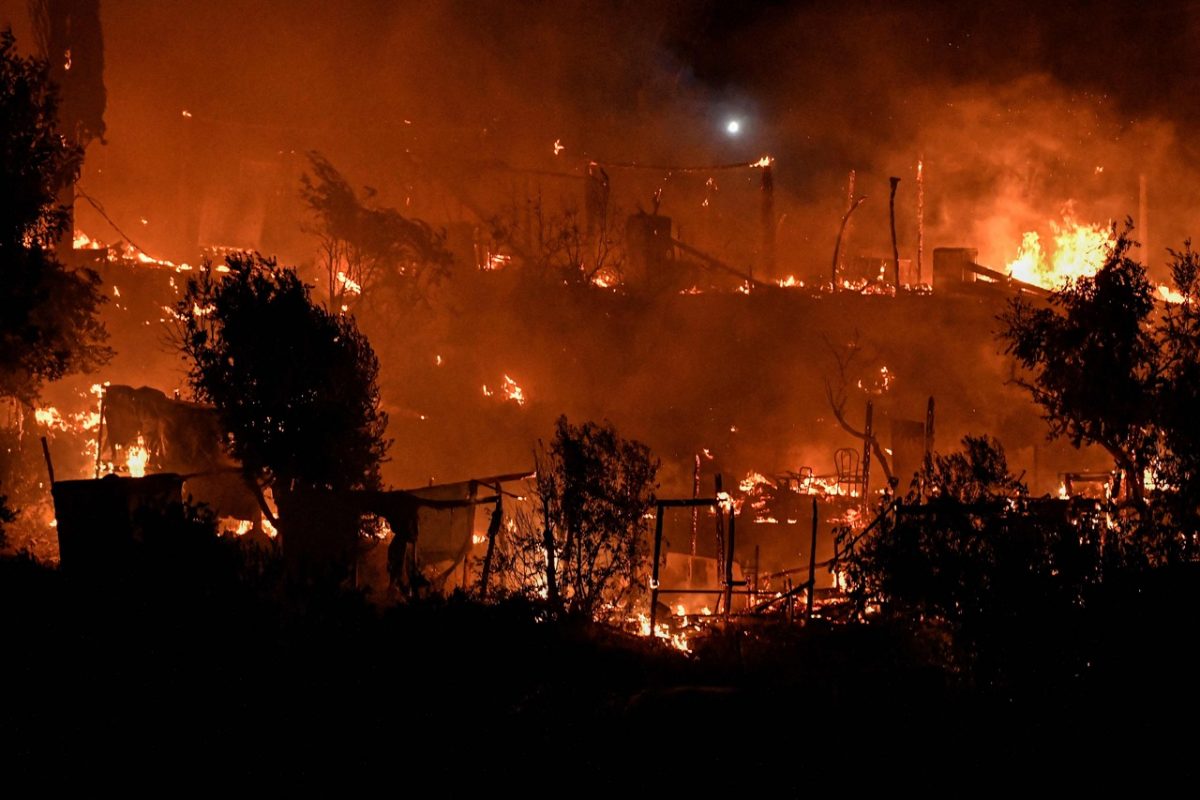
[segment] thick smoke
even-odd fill
[[[194,262],[201,246],[257,247],[310,270],[315,253],[297,194],[307,150],[318,150],[381,202],[445,228],[488,228],[486,217],[508,215],[520,226],[534,197],[552,210],[581,207],[586,163],[698,166],[776,159],[777,263],[769,276],[760,259],[758,170],[680,172],[609,167],[615,205],[625,213],[651,208],[656,189],[678,237],[759,278],[825,280],[851,169],[866,200],[850,227],[846,255],[889,256],[888,177],[898,176],[897,231],[901,258],[916,257],[915,167],[925,159],[926,273],[935,246],[976,246],[982,263],[1002,270],[1028,229],[1046,233],[1068,205],[1081,222],[1139,217],[1139,181],[1146,180],[1150,263],[1162,280],[1165,247],[1181,245],[1200,195],[1189,142],[1197,111],[1184,101],[1196,76],[1181,74],[1195,12],[1164,7],[1145,14],[1114,3],[1086,4],[1040,13],[934,4],[507,3],[265,2],[105,2],[108,145],[91,147],[82,185],[141,247],[157,256]],[[886,310],[883,298],[835,309],[758,297],[642,298],[564,292],[510,275],[483,289],[446,288],[422,308],[361,316],[382,358],[396,444],[388,477],[402,485],[527,466],[532,444],[558,414],[612,418],[622,430],[650,441],[665,461],[664,481],[672,492],[687,489],[692,455],[706,446],[719,458],[705,469],[831,469],[832,449],[854,443],[829,420],[822,382],[832,368],[823,340],[843,342],[860,326],[875,355],[871,369],[887,364],[897,377],[892,396],[880,400],[879,419],[920,419],[927,395],[939,395],[939,447],[947,450],[962,433],[990,431],[1008,439],[1018,465],[1031,470],[1042,431],[1034,409],[1005,380],[1008,370],[992,338],[995,308],[931,311],[925,306]],[[117,335],[141,344],[113,366],[112,381],[177,387],[179,364],[164,347],[149,361],[141,319],[127,323],[111,308]],[[1057,468],[1102,466],[1090,455],[1040,454],[1043,485]],[[482,397],[508,374],[531,398],[523,408]],[[117,238],[97,212],[81,205],[80,225],[97,238]],[[724,132],[732,117],[743,122],[737,137]]]

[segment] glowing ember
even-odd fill
[[[1049,258],[1044,251],[1038,233],[1031,231],[1024,234],[1016,258],[1006,266],[1008,275],[1023,282],[1053,290],[1084,277],[1094,276],[1103,264],[1115,240],[1110,226],[1077,223],[1068,210],[1061,224],[1052,221],[1054,252]]]
[[[565,146],[563,146],[560,139],[556,139],[553,146],[553,151],[555,156],[559,156],[564,149],[565,151]]]
[[[144,443],[143,437],[140,434],[137,439],[137,444],[129,448],[126,454],[126,466],[130,477],[137,478],[144,477],[149,459],[149,454]]]

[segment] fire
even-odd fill
[[[749,165],[750,167],[759,168],[763,168],[770,167],[773,163],[773,158],[767,155],[765,155],[757,161]]]
[[[794,275],[789,275],[784,278],[777,281],[778,285],[782,288],[804,287],[804,283],[802,280],[798,280]]]
[[[343,271],[337,272],[337,279],[342,289],[349,294],[357,295],[361,295],[362,291],[361,284],[353,280]]]
[[[555,156],[560,155],[566,147],[562,144],[560,139],[556,139],[553,146],[553,151]]]
[[[503,377],[503,384],[495,390],[485,384],[482,388],[484,396],[491,397],[495,395],[498,390],[501,393],[504,399],[511,400],[521,407],[525,404],[526,398],[523,390],[521,386],[506,373]]]
[[[37,408],[34,413],[36,422],[44,427],[52,429],[67,430],[68,426],[67,422],[62,416],[56,407]]]
[[[73,238],[73,249],[105,249],[106,245],[99,241],[91,238],[83,230],[76,229]]]
[[[890,372],[887,366],[882,366],[879,371],[879,377],[867,383],[862,380],[857,381],[857,387],[868,394],[881,395],[888,391],[894,378],[894,373]]]
[[[1187,302],[1187,298],[1175,289],[1166,284],[1162,284],[1157,287],[1157,291],[1160,299],[1169,304],[1179,304]]]
[[[126,464],[130,477],[137,478],[144,477],[149,459],[149,454],[144,443],[143,437],[140,434],[137,439],[137,444],[129,448],[126,454]]]
[[[525,399],[523,391],[519,385],[512,379],[508,375],[504,375],[504,383],[503,390],[507,398],[515,402],[519,405],[524,405]]]
[[[740,490],[745,493],[753,491],[757,485],[761,485],[774,486],[774,483],[760,473],[751,471],[740,481],[739,486]]]
[[[685,632],[672,632],[666,623],[657,623],[654,627],[653,636],[664,641],[672,647],[684,653],[690,653],[691,651]],[[647,614],[639,613],[636,619],[639,629],[640,635],[647,637],[652,636],[650,619]]]
[[[503,269],[512,262],[512,256],[505,254],[493,253],[489,253],[485,262],[481,268],[486,271],[493,271]]]
[[[1093,276],[1103,264],[1115,241],[1111,226],[1076,222],[1069,210],[1064,212],[1062,224],[1051,221],[1054,248],[1052,257],[1045,254],[1038,232],[1032,231],[1024,233],[1016,258],[1006,266],[1008,275],[1023,282],[1053,290],[1081,278]]]
[[[610,270],[606,269],[601,269],[591,278],[591,284],[599,288],[616,288],[620,282],[618,276]]]

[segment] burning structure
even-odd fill
[[[1012,369],[994,341],[996,318],[1014,294],[1042,297],[1066,281],[1095,272],[1112,240],[1110,220],[1133,214],[1139,231],[1147,230],[1151,187],[1164,185],[1172,134],[1154,118],[1126,127],[1101,99],[1077,111],[1078,124],[1095,132],[1086,153],[1069,153],[1032,132],[1064,130],[1053,120],[1067,90],[1047,76],[1007,76],[986,92],[970,82],[951,86],[954,103],[933,102],[947,86],[923,82],[907,112],[889,100],[897,128],[842,151],[833,143],[862,126],[822,121],[814,145],[774,83],[760,121],[741,113],[716,144],[700,99],[725,107],[734,101],[653,62],[662,45],[636,39],[637,101],[618,102],[632,79],[623,66],[605,63],[596,76],[546,77],[479,33],[458,28],[448,7],[393,30],[366,82],[397,87],[383,112],[345,94],[345,74],[368,73],[342,43],[372,38],[361,19],[333,26],[328,48],[343,58],[320,77],[270,36],[250,89],[229,80],[224,61],[202,75],[183,68],[190,46],[142,35],[163,26],[163,10],[133,16],[102,5],[108,122],[80,127],[93,140],[79,185],[73,259],[96,270],[110,300],[103,312],[117,355],[104,373],[112,406],[97,411],[84,385],[50,387],[37,418],[64,476],[83,478],[97,465],[185,474],[235,467],[219,451],[196,451],[172,420],[186,416],[188,431],[213,423],[197,405],[166,396],[184,388],[166,331],[187,280],[205,270],[203,256],[260,249],[298,264],[332,311],[354,316],[380,352],[382,398],[395,444],[383,475],[392,486],[421,486],[527,463],[529,446],[557,415],[613,420],[663,458],[660,495],[697,498],[696,481],[749,476],[747,487],[729,488],[742,533],[730,557],[686,516],[665,526],[667,558],[711,559],[716,574],[735,564],[749,585],[832,558],[835,525],[865,525],[879,490],[903,492],[935,451],[979,430],[997,434],[1036,493],[1055,493],[1061,473],[1108,472],[1106,454],[1045,444],[1034,406],[1008,380]],[[396,76],[425,73],[447,58],[427,42],[466,42],[464,60],[497,82],[498,111],[480,112],[471,82],[455,71],[425,91]],[[814,84],[804,109],[852,97],[865,81],[858,68]],[[280,5],[249,36],[306,26]],[[1114,136],[1137,136],[1157,158],[1132,166]],[[215,489],[196,493],[239,507],[234,520],[255,519],[253,495],[230,499]],[[62,61],[61,74],[97,76],[95,58]],[[608,31],[613,22],[576,7],[567,16]],[[811,498],[823,504],[816,547],[809,542]],[[1002,107],[1011,131],[999,138],[989,124]],[[543,90],[535,103],[515,91],[528,79]],[[1169,238],[1180,224],[1165,213],[1155,233]],[[176,81],[146,77],[156,59]],[[874,28],[857,19],[851,28],[871,39]],[[926,408],[936,398],[937,430]]]

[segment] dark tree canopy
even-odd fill
[[[100,279],[92,270],[65,268],[52,248],[68,226],[67,211],[55,203],[60,188],[76,178],[83,151],[66,143],[57,126],[58,101],[44,62],[18,57],[11,31],[0,31],[0,274],[5,288],[0,297],[0,396],[13,397],[29,404],[37,397],[43,384],[72,373],[91,370],[106,362],[112,353],[104,346],[106,331],[95,315],[104,300],[98,289]]]
[[[386,414],[379,409],[378,364],[374,351],[351,317],[317,306],[295,272],[259,255],[233,255],[226,259],[229,272],[225,275],[206,267],[189,285],[176,310],[181,322],[181,349],[190,362],[189,379],[197,398],[216,405],[232,452],[251,474],[279,493],[308,488],[336,490],[378,488],[379,468],[386,451]]]
[[[1042,513],[1031,503],[1024,485],[1010,473],[1002,446],[990,437],[965,437],[962,452],[935,456],[927,483],[931,496],[924,501],[914,494],[883,519],[878,529],[860,540],[854,531],[843,531],[840,544],[839,568],[844,572],[853,601],[860,612],[872,607],[885,617],[925,621],[948,631],[964,665],[990,680],[1014,666],[1014,660],[1029,657],[1035,662],[1048,656],[1055,632],[1075,618],[1088,587],[1098,581],[1101,552],[1097,527],[1079,524],[1064,512]],[[1051,641],[1035,647],[1030,643],[1044,633]]]

